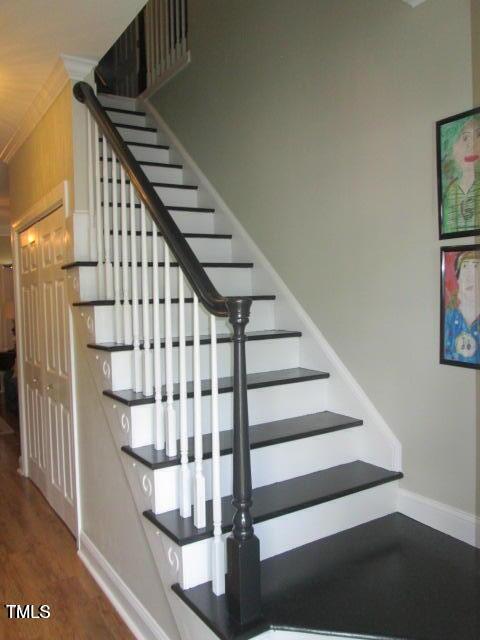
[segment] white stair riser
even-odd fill
[[[215,233],[215,214],[210,212],[184,211],[179,211],[171,210],[170,214],[176,224],[183,233]],[[137,232],[141,230],[141,221],[140,208],[136,207],[135,223]],[[127,230],[131,229],[130,220],[130,207],[127,207]],[[147,214],[147,231],[152,231],[152,222]],[[109,213],[110,228],[112,228],[112,209],[110,206]],[[118,223],[120,229],[121,223],[121,208],[119,204],[120,215]],[[103,210],[102,212],[102,221],[103,219]]]
[[[232,257],[231,239],[201,238],[186,238],[187,242],[190,246],[199,260],[203,262],[226,262],[231,261]],[[159,261],[163,261],[164,257],[164,245],[163,236],[157,236],[158,256]],[[152,236],[147,236],[147,259],[152,260]],[[137,260],[141,253],[141,245],[142,241],[141,237],[137,236],[136,240]],[[127,242],[127,260],[131,259],[131,237],[129,234]],[[122,248],[122,237],[120,234],[118,242],[120,258],[123,259]]]
[[[116,128],[125,142],[136,142],[152,144],[161,144],[159,137],[155,131],[151,131],[139,129],[132,129],[120,126]]]
[[[136,113],[127,113],[111,111],[107,110],[107,114],[114,124],[123,124],[139,126],[149,126],[146,116]]]
[[[150,181],[176,184],[183,185],[183,170],[180,168],[164,166],[152,166],[145,163],[142,168],[147,177]],[[109,160],[108,167],[108,175],[110,179],[113,173],[112,162]],[[120,175],[120,167],[117,161],[116,174],[116,178],[119,179]],[[128,193],[128,184],[127,186],[127,195]],[[112,154],[108,154],[110,158]]]
[[[261,560],[268,558],[387,515],[396,510],[396,494],[398,482],[394,482],[376,487],[322,504],[288,514],[254,525],[255,535],[259,538]],[[180,547],[167,537],[166,541],[171,550],[170,556],[179,558],[177,578],[183,589],[188,589],[211,580],[211,538]],[[157,528],[149,522],[149,538],[152,549],[155,554],[156,544],[160,545],[162,533],[157,533]]]
[[[90,342],[96,343],[111,342],[115,340],[114,327],[114,306],[95,306],[77,308],[78,313],[83,313],[83,317],[89,329]],[[247,326],[247,331],[254,331],[275,328],[274,311],[275,300],[260,301],[253,301],[249,324]],[[200,334],[209,334],[209,314],[200,306],[199,315]],[[186,335],[193,335],[192,312],[192,303],[186,303],[185,308]],[[230,333],[232,329],[228,318],[217,318],[217,333]],[[178,304],[172,304],[172,329],[178,336]],[[164,335],[164,306],[160,305],[161,334]],[[149,303],[150,317],[150,326],[153,327],[153,305]],[[140,317],[140,337],[143,338],[141,322]],[[143,305],[139,305],[141,315]]]
[[[215,214],[208,212],[184,211],[177,211],[171,210],[170,214],[182,233],[215,233]],[[141,220],[140,211],[137,207],[136,224],[136,230],[141,231]],[[147,231],[152,230],[151,223],[147,218]],[[127,228],[130,229],[130,221],[128,218],[127,222]],[[127,209],[127,217],[128,217],[129,209]]]
[[[206,271],[215,287],[225,295],[252,295],[251,268],[206,267]],[[91,266],[80,266],[70,270],[71,280],[74,287],[73,293],[78,294],[80,302],[99,298],[96,268]],[[171,268],[170,276],[171,280],[171,296],[175,298],[178,294],[178,268]],[[159,287],[160,297],[164,296],[164,267],[157,267],[159,275]],[[139,299],[142,296],[142,273],[141,267],[137,266],[136,274]],[[148,284],[149,300],[152,296],[152,289],[153,267],[147,267],[148,273]],[[189,286],[185,284],[185,296],[189,298],[192,294]],[[128,267],[128,278],[131,282],[131,267]],[[113,266],[109,266],[113,274]],[[79,285],[75,288],[76,282]]]
[[[248,341],[246,346],[247,366],[247,372],[252,373],[297,367],[299,366],[299,338]],[[105,388],[116,390],[133,388],[134,383],[133,372],[133,351],[123,351],[119,352],[100,352],[100,362],[108,361],[110,375],[105,377]],[[233,372],[233,352],[232,343],[222,343],[217,346],[218,356],[218,377],[232,376]],[[201,345],[200,350],[201,378],[206,379],[210,378],[210,345]],[[187,380],[193,380],[193,347],[186,346],[186,356]],[[179,382],[179,348],[173,347],[173,382]],[[162,349],[162,381],[165,382],[164,362],[166,350]],[[153,363],[151,362],[150,368],[153,376]]]
[[[167,206],[196,207],[198,206],[198,189],[187,189],[172,187],[167,187],[155,186],[155,190],[162,201]],[[117,184],[117,199],[120,204],[121,188],[120,184]],[[109,182],[109,201],[112,202],[112,186]],[[127,183],[127,191],[129,187]]]
[[[167,163],[171,161],[170,156],[170,152],[168,149],[164,149],[153,147],[145,147],[133,145],[129,145],[130,150],[138,161],[142,161],[159,162]]]
[[[121,96],[117,96],[112,94],[105,94],[99,93],[97,97],[102,105],[106,108],[111,107],[132,110],[137,110],[137,99],[128,97]]]
[[[358,458],[358,439],[361,435],[359,428],[314,436],[305,440],[297,440],[251,450],[252,476],[253,487],[260,487],[311,473],[335,466],[352,462]],[[135,466],[144,497],[143,509],[151,509],[158,514],[180,508],[179,493],[180,489],[181,471],[179,465],[153,471],[137,461]],[[224,455],[221,459],[221,491],[223,496],[232,495],[232,455]],[[212,475],[211,460],[204,460],[203,467],[206,480],[206,499],[212,499],[211,479]],[[193,483],[194,463],[189,463],[189,471]],[[132,465],[134,460],[130,458]]]
[[[328,381],[321,379],[311,381],[253,389],[248,390],[249,408],[249,420],[251,425],[303,415],[325,410],[326,406],[325,398]],[[134,447],[145,446],[153,443],[154,412],[154,404],[128,407],[111,399],[107,399],[110,405],[109,410],[116,411],[119,428],[126,416],[129,426],[124,443]],[[221,393],[219,397],[219,421],[221,429],[231,429],[233,424],[233,402],[232,393]],[[211,396],[202,396],[202,415],[203,433],[210,433],[211,417]],[[193,435],[193,399],[188,399],[187,404],[187,419],[189,435]],[[175,400],[174,405],[178,428],[179,403]]]
[[[178,168],[143,165],[142,168],[148,179],[154,182],[163,182],[168,183],[183,184],[184,181],[183,170]]]

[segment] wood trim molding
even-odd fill
[[[135,595],[84,531],[80,532],[78,555],[95,581],[99,586],[125,623],[138,640],[169,640],[167,634]]]
[[[398,493],[398,501],[397,510],[409,517],[466,543],[480,548],[480,518],[475,514],[469,513],[413,492],[401,488]]]
[[[12,231],[17,234],[38,221],[60,206],[64,205],[65,217],[70,216],[70,201],[69,194],[71,190],[71,185],[65,180],[51,190],[27,210],[12,226]]]
[[[17,129],[0,153],[0,160],[8,164],[56,99],[68,81],[76,81],[83,80],[97,64],[96,60],[77,57],[61,54],[48,78],[38,93],[22,119]]]

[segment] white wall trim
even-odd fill
[[[92,576],[137,640],[170,640],[165,632],[126,584],[91,540],[85,533],[81,532],[79,539],[79,548],[78,555]]]
[[[69,80],[77,81],[86,77],[98,62],[94,60],[61,54],[51,73],[31,104],[13,135],[0,153],[0,160],[9,163],[43,117]]]
[[[215,202],[216,208],[223,211],[229,217],[239,234],[250,247],[255,257],[255,263],[261,265],[269,275],[280,293],[302,321],[328,358],[333,364],[353,393],[368,412],[370,418],[374,420],[380,432],[384,434],[388,440],[391,448],[392,468],[402,470],[402,450],[401,443],[368,396],[344,364],[311,317],[307,313],[303,307],[234,214],[188,152],[176,135],[150,101],[140,96],[138,101],[157,124],[160,130],[164,131],[181,156],[185,164],[197,177],[200,184]]]
[[[424,524],[473,546],[480,547],[480,518],[475,515],[439,502],[419,494],[408,491],[401,488],[398,493],[398,511]]]

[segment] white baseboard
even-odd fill
[[[92,576],[137,640],[170,640],[165,632],[116,572],[94,544],[85,533],[81,531],[79,539],[79,548],[78,555]]]
[[[480,519],[473,514],[463,511],[413,492],[402,489],[398,493],[398,511],[424,524],[473,546],[480,547]]]

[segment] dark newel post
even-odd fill
[[[252,503],[252,490],[249,433],[245,346],[245,329],[249,319],[252,300],[248,298],[227,298],[229,318],[234,330],[233,344],[234,348],[234,395],[233,422],[234,426],[233,441],[233,504],[236,510],[233,520],[233,531],[227,539],[227,565],[226,592],[231,616],[242,625],[250,623],[259,618],[261,613],[260,564],[259,541],[254,534],[252,517],[250,511]]]

